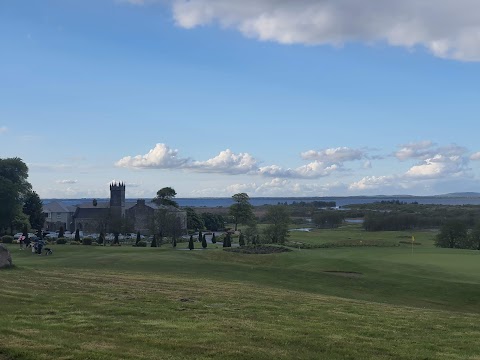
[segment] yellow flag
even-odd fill
[[[415,238],[412,234],[412,242],[416,241],[415,240]]]

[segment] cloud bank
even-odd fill
[[[335,172],[344,171],[344,162],[364,159],[366,155],[363,151],[345,147],[328,149],[318,151],[310,150],[302,153],[301,157],[305,160],[314,159],[310,163],[294,168],[286,168],[276,165],[260,166],[259,162],[249,153],[235,153],[229,149],[222,151],[214,157],[204,161],[197,161],[187,158],[180,158],[177,150],[172,149],[166,144],[159,143],[145,155],[125,156],[116,162],[114,166],[135,169],[181,169],[204,173],[216,173],[234,175],[243,174],[258,175],[275,178],[315,179],[328,176]]]
[[[264,41],[272,41],[284,44],[327,45],[340,46],[349,42],[376,43],[386,43],[392,46],[400,46],[408,48],[423,47],[437,57],[467,61],[480,61],[480,3],[476,0],[379,0],[251,0],[235,1],[213,0],[171,0],[174,19],[179,26],[188,29],[217,22],[223,28],[233,28],[248,37]],[[132,3],[144,3],[138,0],[131,0]]]

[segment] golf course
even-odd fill
[[[219,243],[203,250],[198,242],[194,251],[187,250],[187,243],[179,243],[175,250],[167,243],[158,248],[123,246],[48,245],[54,251],[52,256],[35,255],[28,251],[20,251],[15,244],[8,244],[15,266],[0,271],[0,360],[35,359],[296,359],[480,359],[480,251],[438,248],[434,246],[435,231],[409,231],[367,232],[358,225],[347,225],[333,230],[292,231],[288,241],[290,252],[270,254],[247,254],[225,251]]]

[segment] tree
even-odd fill
[[[480,250],[480,223],[478,223],[471,232],[470,235],[470,239],[472,246],[473,249]]]
[[[100,232],[98,243],[100,244],[104,244],[102,245],[105,246],[105,236],[103,232]]]
[[[28,216],[31,228],[36,229],[42,229],[44,224],[45,218],[43,211],[43,206],[39,196],[35,191],[30,191],[27,195],[23,207],[23,212]]]
[[[157,247],[156,235],[154,233],[153,238],[151,243],[151,247]]]
[[[92,203],[94,207],[96,207],[98,203],[97,200],[98,199],[93,199]]]
[[[212,235],[212,236],[211,240],[212,244],[216,244],[216,237],[214,232]]]
[[[207,245],[205,233],[202,238],[202,247],[203,249],[207,248]]]
[[[223,243],[223,247],[231,247],[231,234],[227,232],[227,234],[225,236]]]
[[[233,194],[232,198],[234,202],[229,209],[229,214],[234,217],[235,228],[237,232],[238,224],[247,223],[254,218],[253,211],[253,206],[249,202],[249,196],[245,193],[238,193],[234,195]]]
[[[264,229],[264,233],[265,237],[269,242],[274,243],[278,243],[283,244],[288,236],[288,226],[290,222],[290,216],[287,208],[283,205],[277,205],[275,206],[269,206],[265,217],[269,225]]]
[[[176,196],[176,192],[173,188],[169,187],[165,187],[157,191],[157,196],[151,201],[158,205],[171,206],[177,207],[178,209],[178,203],[172,199]]]
[[[64,236],[64,229],[62,225],[59,229],[58,239],[59,238],[63,238]]]
[[[199,231],[198,237],[198,241],[201,242],[202,240],[203,235],[201,231]]]
[[[258,234],[258,230],[257,225],[255,221],[250,221],[245,231],[245,233],[246,243],[254,245],[255,239]]]
[[[173,248],[176,248],[177,244],[176,238],[173,238],[172,243]]]
[[[205,228],[212,231],[219,231],[224,229],[225,225],[225,220],[223,216],[219,214],[215,214],[207,212],[205,212],[201,214],[201,218],[203,221]]]
[[[11,158],[1,159],[0,157],[0,227],[3,229],[10,227],[10,232],[13,232],[14,227],[12,223],[16,216],[22,213],[22,206],[27,195],[31,190],[31,184],[27,181],[28,175],[28,166],[19,158]]]
[[[189,250],[193,250],[194,248],[193,236],[190,236],[190,238],[188,246]]]
[[[462,222],[454,220],[453,221],[449,221],[442,226],[439,233],[436,237],[435,242],[436,247],[448,248],[460,248],[462,243],[464,243],[467,236],[467,229],[466,225]]]
[[[141,239],[140,231],[137,231],[136,240],[135,246],[136,244],[137,246],[140,241]]]
[[[186,211],[187,215],[187,228],[190,229],[195,230],[199,230],[204,228],[204,224],[201,217],[199,216],[193,208],[189,207],[185,207],[184,210]]]
[[[241,233],[239,237],[239,246],[245,246],[245,241],[243,233]]]
[[[331,210],[323,210],[313,215],[313,222],[317,227],[322,228],[336,228],[343,223],[344,219],[344,215],[341,211]]]
[[[75,234],[75,241],[80,242],[81,240],[80,241],[80,236],[79,229],[76,229]]]

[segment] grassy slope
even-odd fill
[[[221,250],[197,251],[173,251],[169,249],[56,246],[54,257],[42,257],[12,249],[17,268],[0,274],[0,300],[2,312],[0,319],[0,358],[27,359],[182,359],[186,358],[249,359],[479,359],[480,347],[477,341],[480,331],[480,255],[471,251],[436,249],[431,246],[431,235],[426,233],[415,237],[424,237],[422,245],[415,247],[413,256],[410,247],[390,248],[355,248],[304,250],[274,255],[249,255],[225,253]],[[328,274],[327,270],[363,272],[363,277],[354,278]],[[369,236],[353,228],[347,228],[351,236]],[[390,233],[392,241],[408,234]]]

